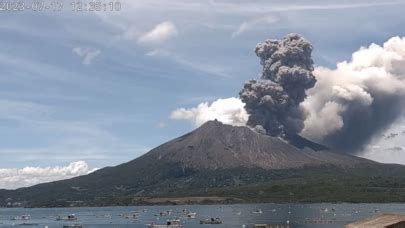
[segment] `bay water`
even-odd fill
[[[186,205],[164,206],[139,206],[117,207],[51,208],[0,208],[0,227],[12,227],[21,226],[57,228],[61,228],[65,225],[74,224],[80,224],[84,228],[93,228],[97,227],[108,228],[146,227],[146,224],[165,224],[169,220],[178,218],[184,227],[250,227],[254,224],[262,224],[285,225],[289,224],[289,227],[305,228],[310,227],[328,228],[343,227],[344,225],[357,220],[362,219],[382,213],[401,213],[405,214],[405,204],[331,204],[327,203],[317,204],[273,204],[244,204],[222,205]],[[200,224],[200,220],[209,219],[219,217],[223,223],[218,225],[206,225]],[[65,217],[74,213],[78,220],[74,221],[56,221],[57,216]],[[30,215],[31,219],[27,220],[13,220],[14,217],[22,216],[23,215]],[[187,212],[196,212],[196,218],[187,218]],[[134,213],[138,216],[133,217]]]

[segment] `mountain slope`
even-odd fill
[[[371,161],[348,155],[335,153],[326,149],[318,151],[313,150],[307,147],[302,148],[296,147],[282,139],[259,134],[246,127],[234,127],[229,125],[225,125],[218,121],[209,121],[194,131],[188,134],[164,144],[152,150],[147,155],[154,159],[170,162],[178,162],[189,168],[196,169],[226,169],[238,167],[272,169],[280,169],[297,168],[305,166],[316,166],[329,164],[340,166],[351,166],[362,163],[371,163]]]
[[[333,152],[322,146],[311,142],[298,136],[288,141],[255,133],[247,127],[235,127],[223,124],[217,121],[210,121],[190,133],[159,146],[139,158],[115,167],[108,167],[87,175],[67,180],[59,181],[11,191],[0,190],[0,206],[4,206],[9,202],[22,202],[24,206],[68,206],[74,204],[95,206],[106,205],[121,205],[145,203],[144,197],[213,196],[220,196],[240,199],[244,202],[310,202],[333,201],[372,202],[405,201],[405,167],[398,165],[386,165],[353,156]]]

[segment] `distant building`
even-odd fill
[[[381,214],[366,219],[357,221],[349,224],[344,227],[346,228],[405,228],[405,215],[395,214]]]
[[[13,202],[12,205],[12,207],[21,207],[22,205],[22,203],[18,202]]]
[[[22,207],[22,203],[18,202],[8,202],[6,205],[6,207]]]

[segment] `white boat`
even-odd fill
[[[145,225],[149,228],[180,228],[182,227],[181,223],[179,219],[175,219],[173,220],[167,220],[166,224],[161,225],[152,223],[151,224],[147,224]]]
[[[216,218],[212,218],[204,220],[202,220],[201,219],[200,224],[222,224],[222,220],[218,217]]]
[[[30,220],[31,218],[31,216],[29,215],[20,215],[22,216],[17,216],[12,219],[13,220]]]
[[[161,212],[159,214],[155,214],[155,216],[168,216],[172,214],[172,210],[169,210]]]
[[[76,224],[73,224],[69,225],[64,225],[63,228],[82,228],[82,225]]]
[[[19,224],[19,226],[37,226],[40,224],[36,223],[23,223]]]
[[[131,215],[126,215],[125,218],[128,219],[138,219],[139,215],[140,214],[135,213]]]
[[[251,213],[258,214],[262,214],[263,213],[261,209],[257,209]]]
[[[65,217],[58,216],[56,219],[58,221],[73,221],[77,220],[77,216],[76,218],[75,214],[71,214]]]
[[[96,215],[96,218],[112,218],[112,215],[110,214],[106,214],[102,215]]]
[[[190,212],[189,213],[188,212],[186,216],[188,217],[186,218],[195,219],[196,217],[196,212]]]

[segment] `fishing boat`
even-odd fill
[[[271,228],[275,227],[280,228],[290,228],[290,226],[288,225],[281,225],[265,224],[255,224],[254,223],[253,228]]]
[[[262,214],[263,213],[261,209],[257,209],[251,213],[258,214]]]
[[[131,215],[126,215],[125,218],[128,219],[138,219],[139,215],[138,213],[135,213]]]
[[[73,221],[77,220],[77,216],[76,218],[75,214],[71,214],[65,217],[58,216],[56,219],[58,221]]]
[[[147,224],[145,225],[149,228],[180,228],[182,227],[181,223],[179,219],[175,219],[173,220],[167,220],[166,224],[161,225],[152,223],[151,224]]]
[[[172,210],[168,210],[166,211],[160,212],[159,214],[155,214],[155,216],[163,216],[161,217],[165,216],[168,216],[172,214]]]
[[[68,225],[64,225],[63,228],[82,228],[82,225],[76,224],[72,224]]]
[[[196,212],[190,212],[188,213],[187,213],[186,217],[190,219],[195,219],[196,217]]]
[[[204,220],[202,220],[201,219],[200,224],[222,224],[222,220],[218,217],[216,218],[212,218]]]
[[[36,223],[23,223],[19,224],[19,226],[37,226],[40,224]]]
[[[11,219],[14,220],[30,220],[31,218],[31,216],[29,215],[20,215],[22,216],[17,216]]]

